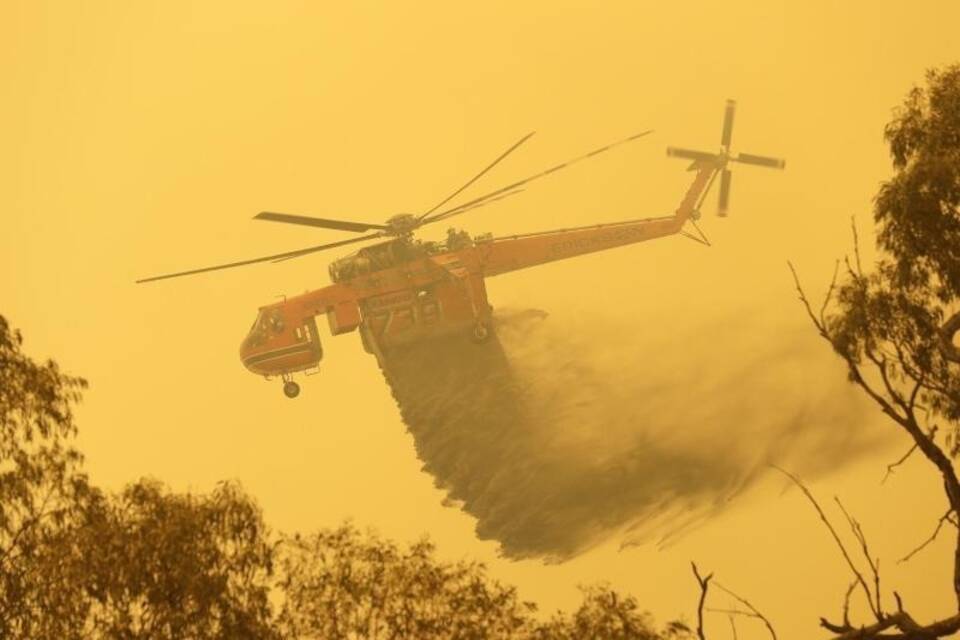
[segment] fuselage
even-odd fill
[[[669,216],[498,238],[487,236],[470,237],[467,233],[450,231],[446,242],[422,242],[404,235],[363,249],[329,265],[332,284],[261,308],[250,332],[241,345],[240,354],[244,365],[255,374],[282,377],[318,366],[323,355],[315,318],[325,314],[332,336],[360,330],[365,349],[380,358],[392,348],[445,333],[460,332],[482,339],[488,334],[492,309],[487,298],[485,278],[516,270],[677,233],[689,215]]]

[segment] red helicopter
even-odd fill
[[[688,221],[696,227],[700,206],[716,177],[720,176],[718,215],[726,215],[731,185],[730,161],[781,169],[786,165],[780,158],[729,153],[736,102],[727,100],[719,152],[668,148],[667,155],[693,160],[688,169],[697,172],[673,215],[493,238],[491,234],[473,236],[450,228],[444,242],[415,240],[413,231],[519,193],[527,183],[651,133],[644,131],[448,209],[442,208],[532,136],[523,137],[464,185],[425,213],[396,215],[379,225],[262,211],[254,219],[362,233],[359,237],[268,256],[142,279],[141,283],[264,262],[283,261],[350,244],[385,239],[329,264],[329,274],[333,284],[261,308],[239,351],[244,366],[255,374],[282,379],[284,394],[292,399],[301,391],[292,374],[317,368],[323,354],[315,317],[325,313],[332,336],[359,330],[365,350],[381,360],[392,348],[456,331],[480,344],[492,337],[492,308],[487,299],[485,278],[520,269],[679,233],[706,244],[702,232],[699,238],[683,230]]]

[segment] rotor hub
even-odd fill
[[[386,221],[387,233],[394,235],[405,235],[410,233],[420,226],[420,222],[417,217],[408,213],[401,213],[393,216]]]

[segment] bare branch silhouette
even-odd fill
[[[691,562],[692,569],[701,591],[698,605],[697,614],[698,623],[697,628],[697,634],[700,640],[706,640],[704,632],[703,619],[704,606],[709,588],[709,584],[714,574],[708,574],[704,579],[701,575],[695,563]]]

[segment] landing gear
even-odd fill
[[[478,321],[474,326],[471,333],[471,340],[478,345],[486,342],[492,337],[492,331],[488,323],[483,321]]]
[[[292,399],[298,396],[300,392],[300,388],[299,384],[292,380],[288,380],[284,382],[283,391],[286,396],[287,397]]]

